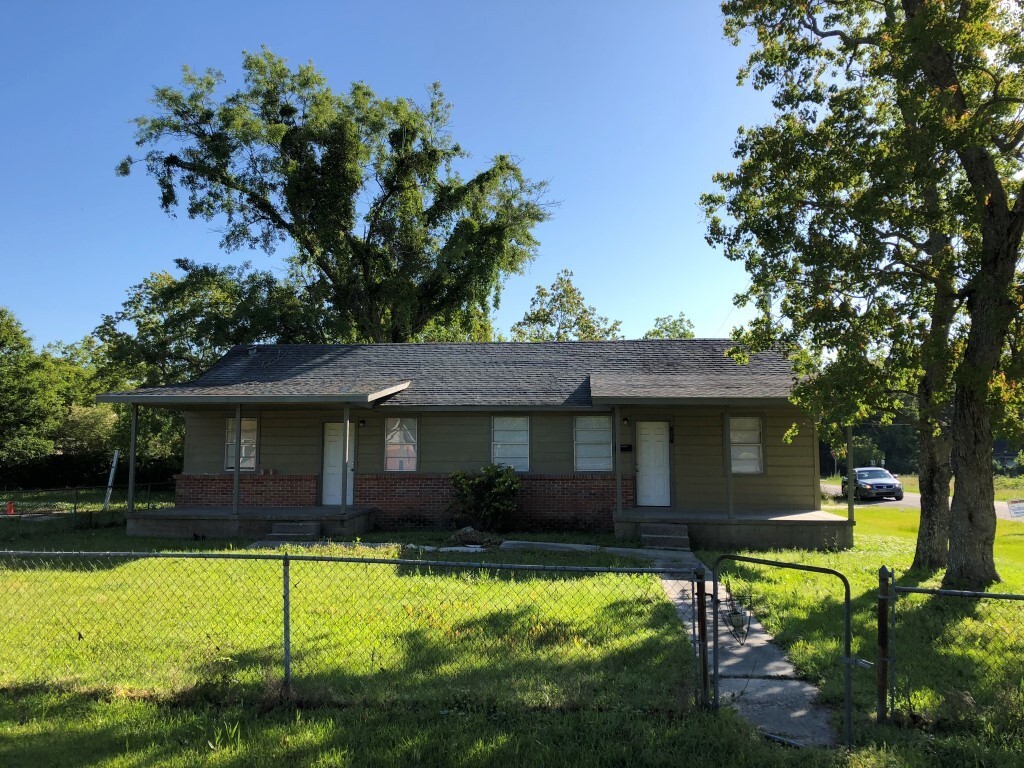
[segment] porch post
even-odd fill
[[[132,402],[131,407],[130,441],[129,458],[128,491],[127,494],[127,512],[130,516],[134,511],[135,493],[135,472],[136,466],[138,405]]]
[[[848,520],[851,524],[855,522],[854,500],[856,487],[855,475],[853,459],[853,430],[852,425],[846,427],[847,470],[847,491],[848,513]]]
[[[240,483],[241,448],[241,437],[242,433],[241,416],[241,405],[237,403],[235,411],[235,458],[233,476],[233,514],[238,515],[239,511]]]
[[[350,417],[350,407],[345,405],[343,418],[344,426],[343,425],[342,452],[343,465],[341,476],[342,481],[341,494],[341,503],[343,515],[348,511],[348,504],[347,500],[349,467]]]
[[[726,484],[727,518],[732,521],[735,517],[734,504],[734,498],[733,477],[731,455],[731,440],[730,407],[725,405],[722,415],[723,453],[723,462]]]
[[[620,515],[623,508],[622,477],[620,453],[621,433],[621,417],[620,406],[615,406],[613,410],[613,463],[615,478],[616,506],[615,505],[616,515]]]

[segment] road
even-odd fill
[[[857,506],[865,507],[876,506],[884,506],[920,510],[920,494],[906,492],[901,502],[890,499],[864,500],[857,502]],[[1004,519],[1010,519],[1007,501],[997,501],[995,502],[997,517]],[[823,492],[838,497],[841,490],[840,486],[822,483],[821,487]]]

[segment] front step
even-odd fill
[[[317,521],[292,521],[288,522],[273,522],[272,532],[265,538],[269,541],[315,541],[321,539],[321,523]]]
[[[639,524],[639,533],[642,546],[646,548],[690,550],[687,526],[681,523],[659,522],[645,522]]]
[[[320,540],[320,535],[305,533],[282,533],[272,532],[264,537],[264,541],[279,542],[311,542]]]

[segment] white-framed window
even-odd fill
[[[492,418],[492,463],[502,465],[510,466],[519,472],[529,472],[529,436],[530,422],[528,416],[502,416]]]
[[[417,468],[418,421],[413,417],[386,418],[385,451],[385,470],[389,472],[414,472]]]
[[[574,425],[574,454],[576,471],[612,471],[612,423],[610,414],[596,415],[575,416]]]
[[[734,416],[729,418],[732,474],[763,474],[762,427],[762,421],[760,417]]]
[[[257,417],[242,417],[241,422],[241,462],[239,467],[240,471],[256,471],[257,444]],[[236,432],[236,424],[234,416],[226,419],[225,440],[225,471],[234,471],[235,467]]]

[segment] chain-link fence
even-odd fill
[[[21,534],[33,533],[43,529],[71,530],[124,523],[127,506],[128,489],[126,485],[110,486],[86,486],[54,489],[0,490],[0,540],[14,538]],[[136,485],[135,507],[140,510],[169,507],[174,505],[174,483],[147,483]]]
[[[973,729],[1024,735],[1024,595],[987,593],[911,587],[894,585],[891,572],[883,568],[880,594],[879,657],[888,662],[888,706],[892,719],[936,730]],[[880,699],[880,715],[885,715],[884,702]]]
[[[344,703],[417,702],[433,706],[626,707],[670,709],[689,706],[700,686],[687,615],[694,615],[695,573],[661,569],[515,565],[258,554],[11,553],[0,553],[0,687],[49,685],[172,696],[210,687],[236,696],[289,694],[301,700]]]

